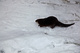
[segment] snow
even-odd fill
[[[80,28],[79,30],[80,24],[80,1],[78,0],[0,0],[0,53],[80,53]],[[74,25],[67,28],[56,27],[53,29],[52,29],[48,27],[46,27],[40,28],[35,21],[36,19],[41,18],[47,17],[50,16],[56,16],[61,22],[66,23],[75,23]]]

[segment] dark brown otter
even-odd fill
[[[49,16],[49,17],[41,19],[36,19],[38,20],[34,21],[38,23],[40,27],[47,27],[54,28],[56,26],[64,27],[68,27],[74,24],[75,23],[69,24],[65,24],[60,22],[60,20],[59,22],[57,18],[53,16]]]

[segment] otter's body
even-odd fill
[[[41,27],[49,27],[54,28],[56,26],[64,27],[68,27],[74,24],[75,23],[69,24],[64,24],[59,21],[58,20],[57,18],[53,16],[49,16],[49,17],[42,19],[37,19],[36,21],[39,25]]]

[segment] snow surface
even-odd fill
[[[0,53],[80,53],[80,28],[79,30],[80,26],[80,0],[0,0]],[[74,25],[67,28],[56,27],[53,29],[52,29],[48,27],[44,27],[42,28],[38,27],[37,23],[35,23],[35,20],[39,18],[49,17],[47,16],[49,16],[56,16],[61,22],[66,23],[75,23]]]

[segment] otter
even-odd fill
[[[40,27],[47,27],[54,28],[55,26],[64,27],[68,27],[75,24],[76,23],[69,24],[65,24],[60,22],[60,20],[59,22],[57,18],[53,16],[49,16],[49,17],[41,19],[36,19],[38,20],[34,21],[38,23]]]

